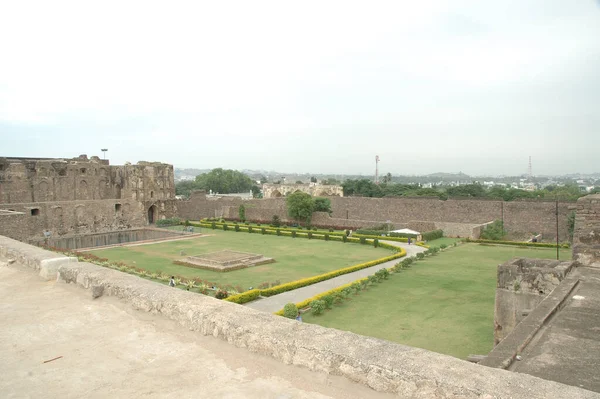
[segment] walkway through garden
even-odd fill
[[[390,268],[404,258],[400,258],[374,266],[340,276],[308,286],[289,291],[266,298],[262,298],[248,303],[244,305],[257,310],[268,312],[275,312],[283,308],[286,303],[297,303],[319,294],[368,276],[383,268]],[[423,252],[427,249],[416,245],[410,245],[393,241],[386,241],[382,240],[381,242],[400,247],[405,249],[407,253],[406,257],[414,257],[418,253]]]

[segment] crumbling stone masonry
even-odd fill
[[[573,261],[564,262],[553,260],[519,258],[507,262],[498,266],[494,322],[494,346],[500,342],[534,309],[555,289],[571,270],[573,266]]]
[[[580,198],[577,202],[577,210],[575,222],[573,245],[573,259],[577,261],[584,266],[600,268],[600,194],[595,194]]]
[[[0,211],[0,234],[25,241],[38,239],[46,233],[53,237],[75,234],[98,233],[144,226],[160,219],[176,215],[176,208],[173,167],[168,164],[144,162],[115,166],[109,165],[109,161],[83,155],[75,159],[0,158]]]

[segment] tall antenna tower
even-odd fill
[[[532,172],[532,163],[531,156],[529,156],[529,162],[528,171],[528,175],[530,179],[533,177]]]
[[[378,164],[380,160],[379,156],[377,155],[376,154],[375,161],[376,165],[375,176],[375,184],[379,184],[378,171]]]

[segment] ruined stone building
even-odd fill
[[[176,207],[173,166],[161,163],[141,162],[135,165],[110,165],[108,160],[82,155],[72,159],[48,158],[0,158],[0,234],[25,241],[42,237],[46,234],[57,236],[103,232],[139,227],[152,223],[161,218],[170,217],[176,213]]]

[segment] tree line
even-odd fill
[[[580,197],[589,194],[581,191],[576,184],[567,184],[563,186],[555,186],[551,185],[544,188],[531,191],[521,189],[498,186],[488,188],[478,183],[449,187],[442,187],[424,188],[417,184],[404,184],[384,183],[376,184],[372,181],[367,179],[358,179],[356,180],[346,180],[342,185],[344,192],[344,196],[377,197],[417,197],[421,196],[432,197],[437,197],[443,200],[453,197],[486,198],[508,201],[523,199],[544,199],[575,200]],[[598,188],[593,192],[600,192]]]

